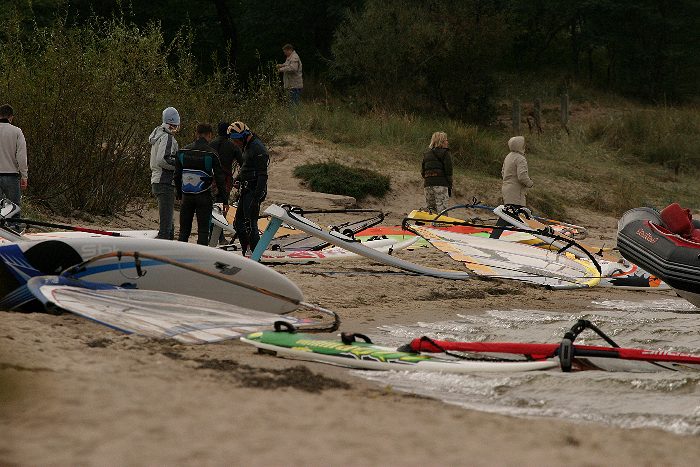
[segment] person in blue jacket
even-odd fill
[[[228,129],[229,138],[243,151],[243,162],[234,183],[234,187],[240,190],[238,206],[234,220],[234,224],[244,255],[248,251],[252,252],[260,239],[257,223],[261,204],[267,195],[268,168],[270,160],[267,150],[262,142],[248,127],[245,123],[238,121],[232,123]]]
[[[181,200],[179,241],[187,242],[191,233],[193,217],[197,216],[198,234],[197,244],[208,245],[212,207],[214,203],[212,185],[216,183],[216,201],[222,204],[221,208],[225,215],[228,210],[228,194],[225,188],[225,176],[217,152],[208,145],[213,136],[213,130],[210,124],[202,123],[197,125],[196,132],[196,141],[177,152],[175,160],[175,172],[174,176],[177,199]]]

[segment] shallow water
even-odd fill
[[[641,363],[632,371],[584,371],[564,373],[559,370],[502,374],[475,374],[471,376],[427,373],[355,371],[360,376],[400,390],[429,396],[466,408],[516,416],[552,417],[631,428],[651,427],[686,435],[700,435],[700,371],[659,371],[651,364]],[[451,321],[398,326],[382,326],[373,337],[383,345],[398,346],[422,335],[440,339],[470,341],[559,342],[566,331],[580,318],[590,320],[622,346],[661,349],[700,354],[700,315],[700,311],[684,300],[672,298],[634,301],[612,300],[592,302],[586,310],[556,312],[532,310],[492,310],[478,316],[458,315]],[[607,345],[591,331],[586,331],[575,341],[580,344]]]

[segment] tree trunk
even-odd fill
[[[219,21],[224,39],[227,41],[228,65],[233,73],[236,69],[238,45],[237,30],[230,13],[226,0],[213,0],[217,10],[217,17]]]

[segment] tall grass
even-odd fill
[[[15,15],[0,42],[0,69],[5,71],[0,78],[0,101],[12,103],[16,113],[15,124],[22,128],[27,139],[29,152],[29,199],[63,214],[76,210],[105,214],[122,211],[133,199],[148,195],[150,178],[148,134],[160,124],[162,108],[175,106],[181,114],[182,126],[177,138],[182,145],[192,142],[195,123],[244,120],[257,132],[272,138],[280,123],[276,119],[278,104],[276,87],[263,76],[252,83],[246,91],[236,84],[225,66],[211,76],[202,76],[193,61],[186,29],[172,43],[165,43],[159,27],[155,25],[141,29],[121,18],[93,19],[85,26],[72,26],[59,17],[49,27],[43,28],[34,24],[27,30],[21,17]]]
[[[616,216],[631,208],[645,205],[661,207],[675,200],[688,207],[700,207],[700,185],[697,181],[692,149],[698,147],[700,113],[693,109],[635,109],[620,117],[618,112],[596,108],[587,117],[571,119],[571,135],[559,130],[547,130],[544,135],[526,135],[528,164],[535,185],[528,195],[528,204],[537,211],[553,217],[565,218],[572,212],[570,208],[583,208]],[[389,172],[395,165],[418,168],[433,131],[447,131],[457,176],[456,192],[467,198],[475,197],[489,203],[500,203],[500,171],[503,159],[507,152],[508,130],[495,128],[487,130],[444,119],[421,116],[376,112],[358,113],[346,107],[306,103],[286,121],[287,131],[304,132],[349,148],[360,157],[364,154]],[[684,157],[680,169],[671,164],[671,155]],[[673,152],[664,152],[664,148],[673,148]]]
[[[601,119],[590,126],[587,133],[589,140],[595,142],[601,141],[609,148],[637,160],[661,165],[673,169],[676,173],[685,172],[695,172],[700,166],[700,155],[697,150],[700,145],[700,114],[697,110],[660,108],[658,109],[637,109]],[[630,159],[631,164],[635,161]]]
[[[351,110],[342,106],[328,106],[313,104],[304,106],[294,116],[293,123],[287,123],[297,131],[305,131],[317,137],[329,140],[335,143],[357,148],[370,147],[377,149],[384,148],[393,156],[405,161],[419,163],[428,147],[432,134],[437,131],[445,131],[448,135],[452,156],[457,170],[481,173],[491,176],[500,176],[500,170],[503,146],[491,131],[474,126],[468,126],[454,120],[429,118],[408,114],[396,114],[375,111],[363,114],[356,114]]]

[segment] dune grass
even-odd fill
[[[578,207],[616,216],[631,208],[645,205],[663,207],[674,200],[690,208],[700,208],[700,185],[696,182],[700,161],[692,150],[700,143],[700,110],[693,108],[648,108],[625,103],[625,110],[603,109],[596,107],[589,113],[578,111],[570,122],[570,135],[560,129],[548,128],[542,136],[525,134],[530,174],[536,184],[528,196],[529,204],[538,211],[551,216],[566,217],[568,207]],[[456,191],[463,196],[497,204],[500,196],[500,168],[507,151],[508,129],[485,129],[445,119],[403,114],[378,113],[358,114],[342,106],[306,103],[286,119],[286,131],[302,132],[337,144],[387,167],[400,165],[418,168],[433,131],[447,131],[456,172]]]

